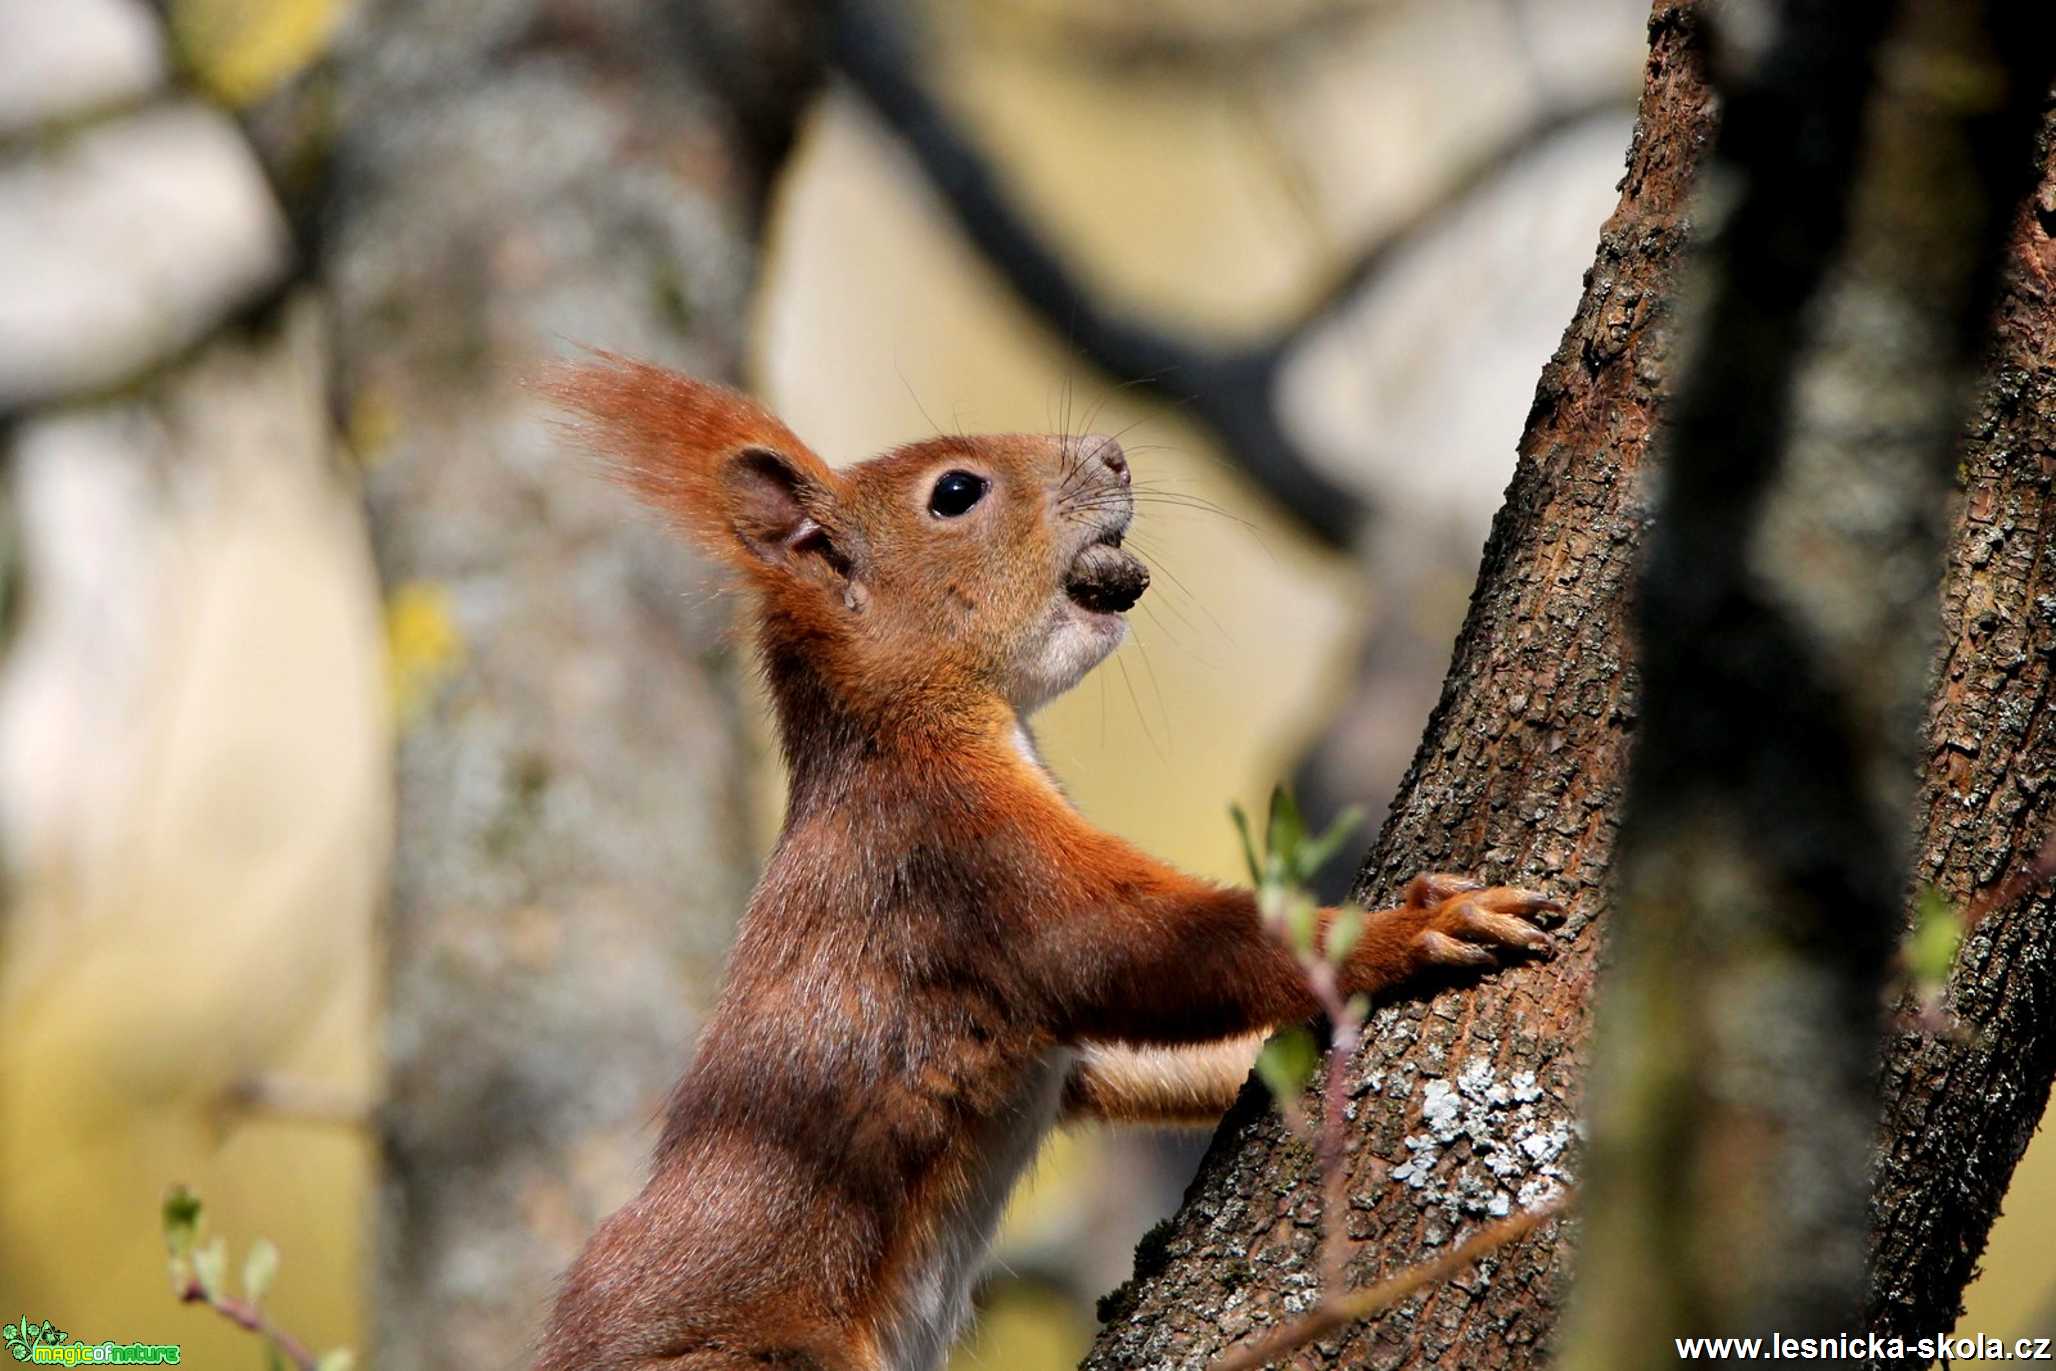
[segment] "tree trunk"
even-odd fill
[[[2056,562],[2047,554],[2056,530],[2056,184],[2056,129],[2045,123],[2038,152],[2044,180],[2016,220],[1984,392],[1959,457],[1964,497],[1956,503],[1942,597],[1942,647],[1927,729],[1928,761],[1920,800],[1916,878],[1966,905],[1992,896],[2043,849],[2056,822],[2056,713],[2049,695],[2056,649]],[[1949,1331],[2012,1174],[2045,1110],[2056,1062],[2056,905],[2044,889],[1991,909],[1961,947],[1947,1004],[1970,1029],[1961,1035],[1901,1031],[1886,1044],[1883,1149],[1872,1202],[1873,1272],[1866,1326],[1908,1340]],[[1910,1356],[1879,1365],[1926,1365]]]
[[[1569,1181],[1597,931],[1639,682],[1628,651],[1626,590],[1644,521],[1641,464],[1667,372],[1662,315],[1685,230],[1682,202],[1715,116],[1696,52],[1691,5],[1659,3],[1651,20],[1652,55],[1627,177],[1575,319],[1544,375],[1444,692],[1412,771],[1357,886],[1359,895],[1387,897],[1412,870],[1446,868],[1534,885],[1571,898],[1570,946],[1553,965],[1519,970],[1426,1005],[1380,1009],[1354,1072],[1349,1232],[1363,1244],[1353,1277],[1359,1284],[1422,1261],[1504,1206],[1530,1203]],[[1991,391],[1974,425],[1943,598],[1945,650],[1916,870],[1959,897],[1991,890],[2040,846],[2045,814],[2042,707],[2056,617],[2044,612],[2040,549],[2052,474],[2050,288],[2056,193],[2045,185],[2037,214],[2021,218]],[[2045,1008],[2056,995],[2045,947],[2052,906],[2042,898],[1994,913],[1966,944],[1955,984],[1955,1007],[1973,1026],[1966,1042],[1904,1037],[1888,1055],[1885,1170],[1875,1206],[1874,1321],[1912,1335],[1945,1330],[2009,1175],[2046,1099],[2056,1056]],[[1142,1244],[1135,1279],[1112,1296],[1088,1367],[1196,1367],[1313,1299],[1318,1208],[1309,1159],[1252,1091],[1219,1134],[1182,1211]],[[1293,1364],[1527,1366],[1551,1336],[1567,1282],[1566,1236],[1556,1224],[1367,1325],[1317,1343]]]
[[[372,1362],[384,1370],[525,1365],[556,1280],[597,1222],[641,1184],[662,1099],[691,1045],[752,874],[747,755],[724,607],[689,554],[560,441],[524,384],[550,355],[590,342],[716,378],[736,374],[752,260],[753,215],[766,172],[750,158],[780,142],[764,109],[746,133],[724,117],[695,58],[712,11],[624,3],[566,6],[522,0],[456,5],[374,4],[337,52],[337,128],[319,250],[335,304],[342,393],[368,476],[376,549],[390,598],[400,731],[396,873],[387,936],[387,1052]],[[757,71],[765,55],[729,52],[724,59]]]
[[[1657,5],[1647,77],[1619,206],[1607,223],[1575,317],[1543,375],[1442,696],[1413,765],[1356,886],[1360,899],[1387,902],[1415,872],[1446,869],[1544,889],[1571,904],[1562,955],[1420,1003],[1378,1009],[1349,1083],[1355,1127],[1348,1163],[1354,1283],[1364,1284],[1438,1253],[1458,1232],[1511,1208],[1539,1204],[1572,1182],[1580,1077],[1576,1052],[1587,1039],[1601,912],[1637,691],[1627,647],[1627,595],[1644,517],[1641,471],[1665,376],[1662,316],[1686,233],[1685,199],[1713,118],[1688,5]],[[1135,1278],[1103,1303],[1107,1322],[1085,1365],[1094,1369],[1203,1367],[1222,1350],[1302,1309],[1317,1290],[1319,1202],[1307,1149],[1286,1137],[1261,1091],[1249,1090],[1218,1136],[1180,1212],[1142,1243]],[[1528,1366],[1568,1287],[1558,1223],[1447,1283],[1423,1292],[1381,1319],[1315,1344],[1295,1364]]]
[[[2024,189],[2056,31],[2018,6],[1906,0],[1853,15],[1839,6],[1787,5],[1753,54],[1733,60],[1689,298],[1703,298],[1663,441],[1664,495],[1641,582],[1637,632],[1645,696],[1625,820],[1594,1062],[1578,1300],[1560,1366],[1646,1366],[1673,1355],[1673,1338],[1712,1335],[1820,1338],[1857,1330],[1865,1285],[1869,1157],[1878,1124],[1877,1033],[1900,920],[1954,453],[2009,225]]]

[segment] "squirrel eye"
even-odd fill
[[[969,472],[954,470],[943,474],[937,481],[931,494],[929,508],[933,514],[948,518],[961,516],[977,504],[987,491],[989,483],[984,478]]]

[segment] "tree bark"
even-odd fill
[[[564,446],[524,384],[549,356],[590,342],[716,378],[737,373],[763,168],[750,158],[781,143],[775,112],[754,107],[748,131],[726,117],[698,59],[716,7],[509,1],[451,7],[392,0],[367,7],[337,53],[330,200],[315,232],[336,312],[341,394],[368,476],[375,545],[392,606],[400,721],[396,871],[386,937],[388,1089],[378,1128],[383,1174],[373,1290],[373,1363],[387,1369],[525,1365],[555,1283],[596,1223],[640,1185],[662,1101],[691,1045],[754,867],[738,671],[727,648],[725,606],[686,550]]]
[[[1960,483],[1941,598],[1942,644],[1927,729],[1927,765],[1918,805],[1916,882],[1933,885],[1966,907],[1991,896],[2032,862],[2056,824],[2056,711],[2049,699],[2056,644],[2056,565],[2047,554],[2056,531],[2056,195],[2056,128],[2045,122],[2038,151],[2042,185],[2016,217],[1983,392],[1960,453]],[[1873,1267],[1866,1327],[1910,1340],[1949,1331],[2014,1170],[2047,1106],[2056,1052],[2056,903],[2045,889],[1991,909],[1961,946],[1946,1005],[1969,1027],[1961,1036],[1905,1031],[1892,1035],[1885,1052],[1882,1148],[1872,1201]],[[1911,1356],[1877,1365],[1925,1365]]]
[[[1658,3],[1651,20],[1652,57],[1623,193],[1565,342],[1545,371],[1439,708],[1357,891],[1378,898],[1416,869],[1453,868],[1538,886],[1571,899],[1570,947],[1553,965],[1516,971],[1425,1005],[1379,1010],[1354,1071],[1349,1231],[1362,1244],[1353,1277],[1360,1284],[1420,1262],[1506,1205],[1531,1202],[1570,1180],[1597,931],[1640,684],[1627,630],[1627,590],[1643,525],[1642,464],[1667,374],[1664,313],[1685,228],[1683,199],[1715,123],[1689,5]],[[2056,193],[2044,187],[2039,213],[2021,220],[1994,377],[1963,470],[1971,485],[1954,529],[1944,603],[1946,649],[1917,869],[1962,896],[1991,888],[2039,847],[2046,806],[2039,725],[2056,617],[2043,612],[2039,549],[2051,479],[2049,425],[2037,402],[2056,398],[2049,360],[2056,322],[2047,317]],[[2042,946],[2052,909],[2040,899],[1994,914],[1966,945],[1955,985],[1957,1011],[1979,1024],[1966,1043],[1907,1038],[1894,1045],[1886,1081],[1888,1151],[1876,1209],[1875,1319],[1926,1333],[1946,1328],[2008,1176],[2040,1113],[2056,1058],[2041,1010],[2056,993]],[[1309,1159],[1252,1091],[1218,1136],[1182,1210],[1138,1249],[1136,1278],[1111,1297],[1088,1367],[1195,1367],[1312,1301],[1318,1210]],[[1531,1366],[1553,1332],[1568,1273],[1564,1225],[1555,1225],[1382,1318],[1302,1351],[1293,1365]]]
[[[1892,7],[1785,6],[1760,50],[1734,61],[1688,295],[1704,295],[1664,442],[1665,491],[1640,589],[1637,635],[1646,693],[1625,819],[1594,1060],[1579,1297],[1559,1364],[1574,1368],[1647,1365],[1672,1355],[1674,1338],[1704,1335],[1823,1337],[1857,1329],[1865,1284],[1869,1155],[1878,1122],[1877,1033],[1900,917],[1953,454],[2008,226],[2024,189],[2053,33],[2015,6],[1910,0]]]
[[[1436,1254],[1466,1229],[1513,1207],[1541,1203],[1574,1180],[1580,1046],[1588,1037],[1598,929],[1635,708],[1636,672],[1627,650],[1627,592],[1644,518],[1641,472],[1665,377],[1664,309],[1686,233],[1685,200],[1713,118],[1689,5],[1660,3],[1651,17],[1651,52],[1620,204],[1605,226],[1577,313],[1543,374],[1437,711],[1355,890],[1365,901],[1387,901],[1419,870],[1452,870],[1548,890],[1571,905],[1562,954],[1425,1002],[1377,1009],[1350,1072],[1354,1131],[1348,1161],[1353,1283],[1365,1284]],[[1102,1303],[1106,1323],[1085,1364],[1088,1368],[1201,1368],[1226,1348],[1302,1309],[1317,1293],[1319,1192],[1308,1151],[1287,1137],[1261,1091],[1251,1088],[1218,1135],[1181,1210],[1138,1248],[1136,1277]],[[1369,1325],[1343,1330],[1294,1358],[1295,1365],[1511,1367],[1531,1364],[1568,1286],[1559,1222]]]

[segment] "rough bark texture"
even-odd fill
[[[751,273],[750,222],[763,173],[750,150],[778,144],[777,119],[761,108],[745,137],[707,90],[691,26],[660,5],[516,0],[456,6],[392,2],[368,6],[337,54],[332,199],[317,233],[336,312],[343,399],[367,466],[376,549],[393,600],[401,700],[397,861],[388,935],[388,1095],[382,1115],[373,1363],[388,1369],[523,1365],[556,1281],[593,1225],[640,1184],[661,1099],[689,1049],[750,878],[747,769],[724,612],[685,552],[562,443],[523,384],[548,356],[584,342],[658,360],[700,376],[734,376]]]
[[[1912,0],[1892,8],[1787,4],[1758,50],[1734,62],[1688,295],[1699,295],[1664,444],[1665,491],[1639,594],[1644,723],[1621,835],[1610,966],[1601,987],[1579,1296],[1560,1364],[1570,1367],[1642,1366],[1668,1358],[1679,1335],[1832,1335],[1856,1328],[1865,1284],[1867,1157],[1876,1130],[1878,1018],[1898,930],[1953,450],[2011,213],[2024,187],[2050,37],[1995,9],[1948,0]]]
[[[1659,4],[1651,20],[1652,52],[1619,208],[1607,222],[1577,313],[1543,376],[1439,706],[1356,890],[1364,900],[1386,901],[1418,870],[1455,870],[1540,888],[1569,901],[1564,952],[1553,963],[1515,970],[1423,1003],[1375,1012],[1352,1072],[1349,1233],[1361,1243],[1351,1276],[1360,1284],[1418,1262],[1510,1207],[1541,1202],[1574,1179],[1579,1044],[1586,1040],[1605,878],[1633,717],[1635,670],[1624,651],[1628,588],[1644,516],[1638,478],[1665,373],[1661,314],[1685,234],[1685,196],[1712,118],[1686,5]],[[1105,1302],[1106,1325],[1085,1365],[1092,1368],[1200,1368],[1223,1349],[1303,1308],[1317,1293],[1318,1188],[1306,1149],[1285,1137],[1262,1095],[1249,1092],[1222,1130],[1180,1212],[1140,1247],[1135,1278]],[[1567,1288],[1561,1224],[1383,1317],[1305,1349],[1294,1366],[1529,1365]]]
[[[1966,903],[1994,890],[2032,860],[2050,834],[2056,803],[2056,714],[2049,701],[2056,640],[2056,330],[2056,134],[2045,124],[2038,154],[2044,178],[2035,199],[2017,217],[1984,390],[1961,452],[1960,485],[1942,594],[1942,651],[1927,730],[1928,762],[1921,794],[1915,879]],[[2047,1106],[2056,1055],[2056,900],[2042,890],[1992,911],[1964,941],[1947,1005],[1974,1029],[1961,1039],[1903,1031],[1886,1045],[1883,1147],[1873,1199],[1873,1276],[1866,1326],[1910,1339],[1949,1330],[2013,1172]]]
[[[1622,199],[1564,346],[1546,371],[1442,702],[1359,890],[1379,896],[1416,867],[1475,869],[1569,895],[1581,916],[1598,913],[1637,682],[1624,650],[1628,575],[1644,515],[1635,486],[1665,369],[1659,310],[1684,233],[1682,198],[1714,115],[1691,45],[1690,5],[1656,5],[1650,75]],[[1991,388],[1972,430],[1943,600],[1945,645],[1916,870],[1960,897],[1990,889],[2037,850],[2047,827],[2043,710],[2056,629],[2041,568],[2056,459],[2052,429],[2056,188],[2047,184],[2019,226]],[[1420,1008],[1381,1010],[1356,1071],[1351,1233],[1366,1242],[1359,1281],[1415,1263],[1488,1216],[1502,1193],[1538,1195],[1571,1168],[1557,1149],[1574,1111],[1597,931],[1574,920],[1570,955]],[[1946,1329],[2005,1185],[2047,1098],[2056,1047],[2044,1021],[2053,996],[2049,900],[1995,913],[1965,945],[1954,992],[1957,1011],[1981,1026],[1966,1043],[1907,1037],[1892,1048],[1885,1085],[1887,1153],[1877,1203],[1873,1326],[1915,1334]],[[1252,1093],[1221,1132],[1181,1212],[1142,1245],[1135,1280],[1112,1297],[1088,1367],[1193,1367],[1313,1299],[1316,1207],[1308,1159]],[[1564,1248],[1546,1232],[1383,1319],[1297,1354],[1293,1365],[1531,1365],[1565,1290]]]

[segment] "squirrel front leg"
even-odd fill
[[[1027,946],[1028,972],[1043,993],[1057,1033],[1074,1041],[1109,1041],[1140,1045],[1210,1042],[1307,1020],[1320,1010],[1300,963],[1262,923],[1251,891],[1220,887],[1180,873],[1080,821],[1056,849],[1067,853],[1067,875],[1057,907],[1044,907],[1033,921]],[[1513,887],[1486,888],[1458,877],[1429,875],[1409,883],[1401,906],[1367,914],[1363,931],[1340,972],[1342,993],[1381,995],[1437,966],[1491,966],[1512,954],[1547,953],[1553,941],[1535,922],[1562,909],[1549,897]],[[1335,910],[1320,912],[1321,937]]]
[[[1555,943],[1543,927],[1564,912],[1560,901],[1520,887],[1489,887],[1481,882],[1446,873],[1426,873],[1417,876],[1402,890],[1400,906],[1366,914],[1363,933],[1344,970],[1342,992],[1378,994],[1433,967],[1494,967],[1511,954],[1552,955]],[[1321,911],[1322,936],[1335,910]]]

